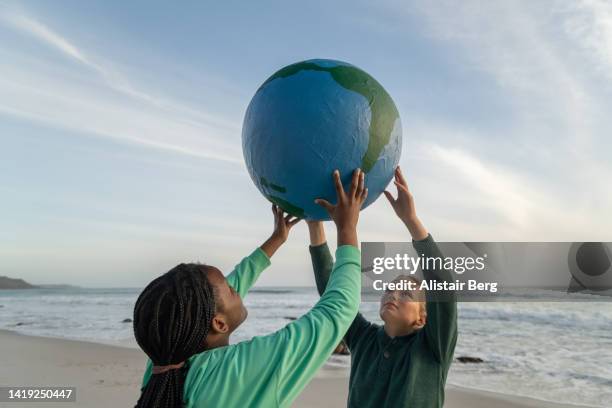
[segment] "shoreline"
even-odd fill
[[[0,386],[52,385],[77,387],[77,404],[69,403],[68,406],[79,406],[96,407],[132,405],[136,402],[147,357],[138,349],[125,346],[94,342],[90,341],[28,335],[5,329],[0,329],[0,349],[3,355],[3,363],[0,367]],[[487,408],[491,407],[510,408],[560,407],[567,408],[585,408],[589,406],[558,403],[532,398],[456,386],[448,384],[446,388],[446,408]],[[309,407],[318,408],[345,406],[348,387],[348,369],[334,367],[323,367],[292,405],[301,408]],[[40,404],[20,402],[6,406],[26,407]]]

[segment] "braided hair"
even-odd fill
[[[211,326],[212,319],[216,312],[214,289],[207,277],[207,266],[199,264],[181,264],[149,283],[139,296],[135,305],[133,322],[135,337],[138,344],[156,366],[170,365],[185,362],[190,357],[205,350],[205,340]],[[183,391],[188,365],[184,364],[180,369],[175,369],[152,375],[142,391],[136,407],[159,408],[179,408],[183,406]]]

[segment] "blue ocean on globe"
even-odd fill
[[[311,220],[328,220],[329,216],[323,208],[313,202],[317,197],[336,203],[336,195],[331,176],[334,169],[339,169],[345,189],[349,187],[353,170],[360,167],[366,174],[365,180],[369,193],[363,209],[374,202],[387,186],[399,161],[402,145],[401,121],[395,104],[384,88],[366,72],[348,63],[332,60],[316,59],[296,63],[283,68],[266,80],[256,92],[247,109],[244,120],[242,134],[243,153],[250,176],[261,193],[270,201],[277,204],[290,214]]]

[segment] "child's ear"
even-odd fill
[[[426,322],[427,315],[425,309],[425,304],[421,305],[421,309],[418,317],[414,324],[414,328],[415,330],[419,330],[423,328],[425,326]]]
[[[225,316],[219,315],[215,315],[212,320],[212,322],[211,327],[214,332],[221,334],[227,333],[229,330],[229,326],[224,317]]]
[[[415,330],[419,330],[421,329],[425,326],[426,322],[426,318],[424,315],[420,315],[415,322],[413,327]]]

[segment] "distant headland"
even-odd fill
[[[36,285],[31,284],[22,279],[14,278],[10,278],[6,276],[0,276],[0,290],[5,289],[59,289],[76,287],[76,286],[64,284]]]

